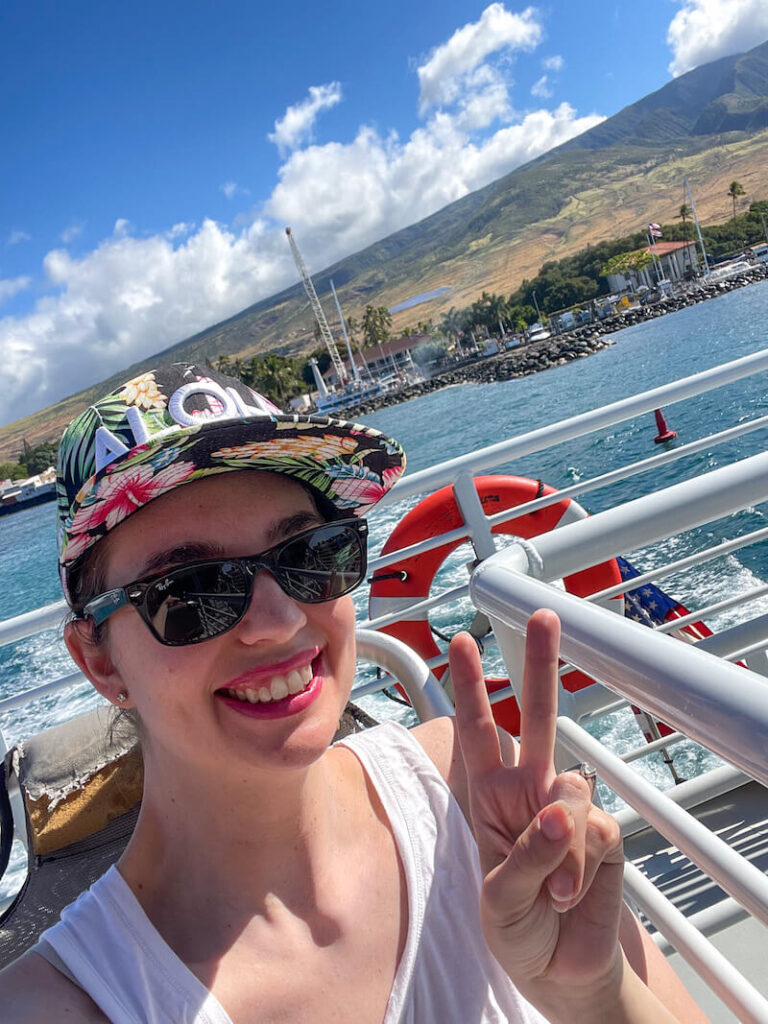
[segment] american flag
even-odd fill
[[[662,231],[660,225],[656,223],[649,223],[648,227],[651,237],[655,238],[662,237]]]
[[[652,583],[646,583],[639,588],[625,592],[625,616],[651,628],[687,615],[688,609]],[[690,622],[677,630],[672,631],[671,635],[688,643],[694,643],[712,634],[711,630],[701,621]],[[621,572],[622,580],[627,582],[640,575],[640,571],[625,558],[619,557],[617,561]],[[639,708],[632,705],[638,724],[649,742],[655,737],[647,729],[647,715]],[[669,735],[672,731],[669,726],[661,722],[656,722],[657,727],[661,736]]]

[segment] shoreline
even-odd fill
[[[711,284],[696,283],[686,294],[666,299],[644,307],[635,307],[595,323],[487,357],[470,358],[421,382],[338,411],[334,417],[354,419],[453,385],[469,383],[489,383],[519,378],[591,355],[615,343],[610,336],[626,328],[720,296],[736,289],[768,279],[768,265],[758,265],[753,269],[732,279]]]

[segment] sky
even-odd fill
[[[546,0],[534,6],[466,0],[390,0],[385,4],[338,0],[265,4],[246,0],[132,0],[131,4],[88,0],[4,0],[0,5],[0,364],[4,366],[0,424],[11,422],[182,340],[298,280],[283,230],[290,224],[311,272],[326,267],[511,171],[700,64],[748,49],[768,38],[767,0],[584,0]]]

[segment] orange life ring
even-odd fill
[[[374,576],[370,590],[369,613],[372,619],[398,610],[403,612],[403,619],[380,630],[401,639],[425,659],[441,654],[426,617],[408,618],[408,607],[428,597],[435,575],[446,558],[462,542],[457,540],[389,565]],[[403,517],[383,547],[382,555],[406,548],[421,541],[461,527],[464,523],[450,485],[426,497]],[[494,475],[475,478],[476,489],[486,515],[491,515],[555,492],[553,488],[531,479],[506,475]],[[586,511],[572,499],[565,498],[555,504],[494,526],[492,533],[514,535],[528,539],[587,516]],[[570,593],[583,597],[622,582],[621,573],[616,559],[611,559],[566,577],[563,582]],[[511,697],[494,705],[494,716],[497,722],[515,736],[520,732],[519,711],[515,699]],[[594,680],[579,671],[573,671],[563,678],[564,687],[572,692],[593,684]],[[486,678],[486,686],[491,693],[507,685],[509,680]],[[442,666],[433,671],[439,679],[446,669]],[[623,615],[623,595],[617,599]]]

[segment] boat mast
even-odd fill
[[[332,364],[340,385],[344,383],[346,376],[345,369],[329,326],[312,281],[297,246],[290,227],[286,227],[286,232],[296,266],[299,272],[314,315],[319,327],[321,336],[330,355]]]
[[[355,381],[360,381],[360,375],[359,370],[353,356],[352,348],[346,327],[345,321],[334,285],[331,278],[330,285],[333,297],[338,313],[340,321],[342,333],[346,344],[353,375]]]
[[[688,178],[686,175],[684,181],[685,188],[693,216],[700,245],[703,259],[705,276],[709,275],[709,265],[704,243],[696,210]]]

